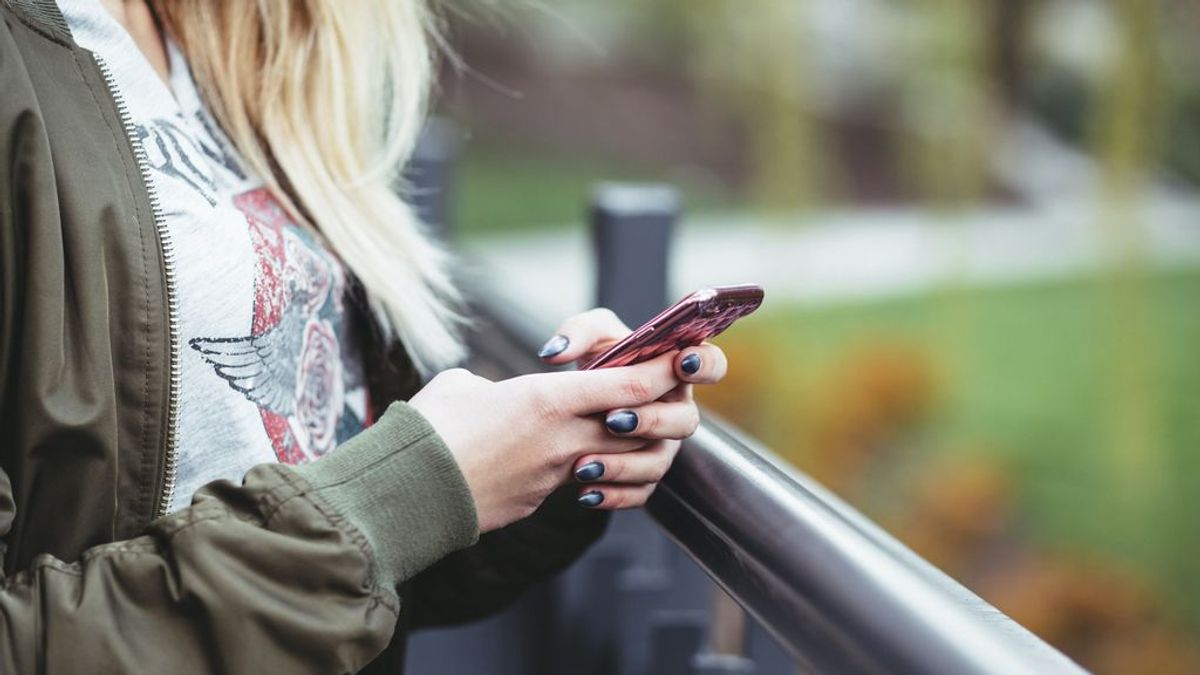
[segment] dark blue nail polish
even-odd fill
[[[593,461],[582,466],[575,471],[575,478],[581,482],[589,482],[594,481],[603,476],[605,469],[604,465],[598,461]]]
[[[685,374],[692,375],[698,372],[701,366],[701,357],[696,353],[690,353],[682,359],[680,365],[681,369]]]
[[[569,339],[565,336],[560,334],[552,337],[544,344],[538,352],[538,356],[543,359],[552,357],[562,353],[569,345]]]
[[[607,416],[605,422],[606,426],[612,431],[616,433],[629,433],[635,430],[638,424],[638,418],[635,412],[628,410],[622,410],[611,413]]]
[[[593,508],[601,504],[604,500],[604,496],[601,492],[593,491],[584,494],[577,499],[577,503],[581,506],[589,508]]]

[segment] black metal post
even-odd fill
[[[661,184],[603,183],[594,188],[590,214],[597,273],[597,304],[611,309],[633,329],[662,310],[667,301],[668,267],[672,234],[680,214],[680,201],[675,188]],[[662,594],[668,545],[649,518],[642,512],[620,513],[614,520],[613,529],[629,538],[636,545],[630,550],[634,571],[625,575],[623,592],[635,594],[639,592]]]
[[[595,188],[590,214],[597,265],[597,304],[611,309],[631,327],[635,327],[661,310],[667,301],[668,267],[671,237],[680,213],[680,202],[676,191],[671,187],[659,184],[638,184],[604,183]]]
[[[402,184],[398,186],[401,193],[432,232],[449,241],[453,239],[453,213],[452,208],[455,184],[455,165],[460,153],[461,132],[456,124],[445,118],[431,118],[426,124],[402,176]]]
[[[619,601],[612,616],[596,617],[599,621],[615,620],[620,627],[617,643],[611,644],[620,675],[640,675],[644,673],[698,672],[706,674],[751,672],[756,664],[749,653],[724,659],[704,652],[703,639],[712,619],[709,599],[715,587],[696,565],[666,539],[659,528],[644,511],[616,513],[607,536],[595,548],[610,557],[615,551],[627,559],[627,567],[613,579],[611,591]],[[594,189],[590,215],[597,274],[597,304],[611,309],[632,328],[661,311],[671,299],[668,286],[672,239],[682,208],[676,189],[660,184],[603,183]],[[770,644],[754,650],[766,658],[767,672],[782,674],[786,657]]]
[[[590,629],[610,625],[601,644],[594,643],[590,658],[570,664],[560,652],[555,665],[581,674],[615,673],[621,675],[687,673],[704,640],[711,583],[695,565],[670,544],[644,511],[616,513],[605,537],[561,583],[568,589],[584,580],[605,585],[596,592],[613,600],[586,608],[566,602],[560,609],[562,620],[587,611]],[[668,286],[671,239],[681,210],[677,191],[666,185],[605,183],[594,189],[590,217],[597,273],[597,304],[611,309],[632,328],[661,311],[669,299]],[[580,637],[562,636],[564,643],[580,643]],[[602,564],[605,574],[590,572]]]

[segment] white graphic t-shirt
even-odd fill
[[[163,82],[122,26],[95,0],[60,0],[59,4],[77,43],[97,55],[111,72],[150,164],[150,182],[159,202],[174,256],[179,321],[177,354],[182,376],[177,412],[177,483],[170,510],[187,506],[196,489],[221,477],[239,482],[249,468],[267,462],[299,463],[323,455],[371,423],[359,343],[346,316],[346,271],[311,231],[293,222],[258,178],[248,173],[234,149],[204,107],[185,61],[173,44],[168,43],[171,71],[170,88]]]

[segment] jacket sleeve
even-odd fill
[[[609,518],[608,513],[581,508],[576,504],[577,489],[570,485],[556,492],[531,516],[499,530],[482,535],[476,545],[447,556],[404,585],[405,618],[411,628],[430,627],[468,622],[493,614],[518,599],[526,589],[566,568],[603,534]],[[368,370],[373,401],[407,400],[421,388],[422,382],[402,346],[394,342],[390,344],[376,333],[366,332],[373,340],[368,353],[380,353],[383,367]]]
[[[582,508],[576,502],[577,490],[576,486],[566,486],[553,493],[533,515],[506,527],[483,535],[475,545],[451,554],[415,577],[404,591],[412,628],[444,626],[480,619],[506,608],[532,585],[550,577],[567,567],[604,533],[610,513]]]
[[[387,646],[399,611],[394,586],[450,552],[475,542],[478,522],[468,489],[450,453],[418,412],[398,402],[373,426],[325,457],[302,467],[263,465],[252,470],[240,486],[216,481],[198,492],[189,508],[153,522],[140,537],[94,547],[71,563],[42,555],[32,566],[0,581],[0,672],[11,674],[97,672],[227,673],[242,672],[309,673],[355,672]],[[0,534],[7,535],[16,511],[8,475],[0,471]]]

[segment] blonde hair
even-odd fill
[[[314,227],[360,280],[370,297],[372,310],[388,335],[402,340],[419,371],[427,374],[462,359],[460,297],[449,275],[447,254],[428,237],[412,208],[394,191],[399,171],[410,154],[422,124],[433,70],[430,42],[437,33],[421,0],[154,0],[155,9],[187,59],[208,106],[246,162],[263,180],[293,217]]]

